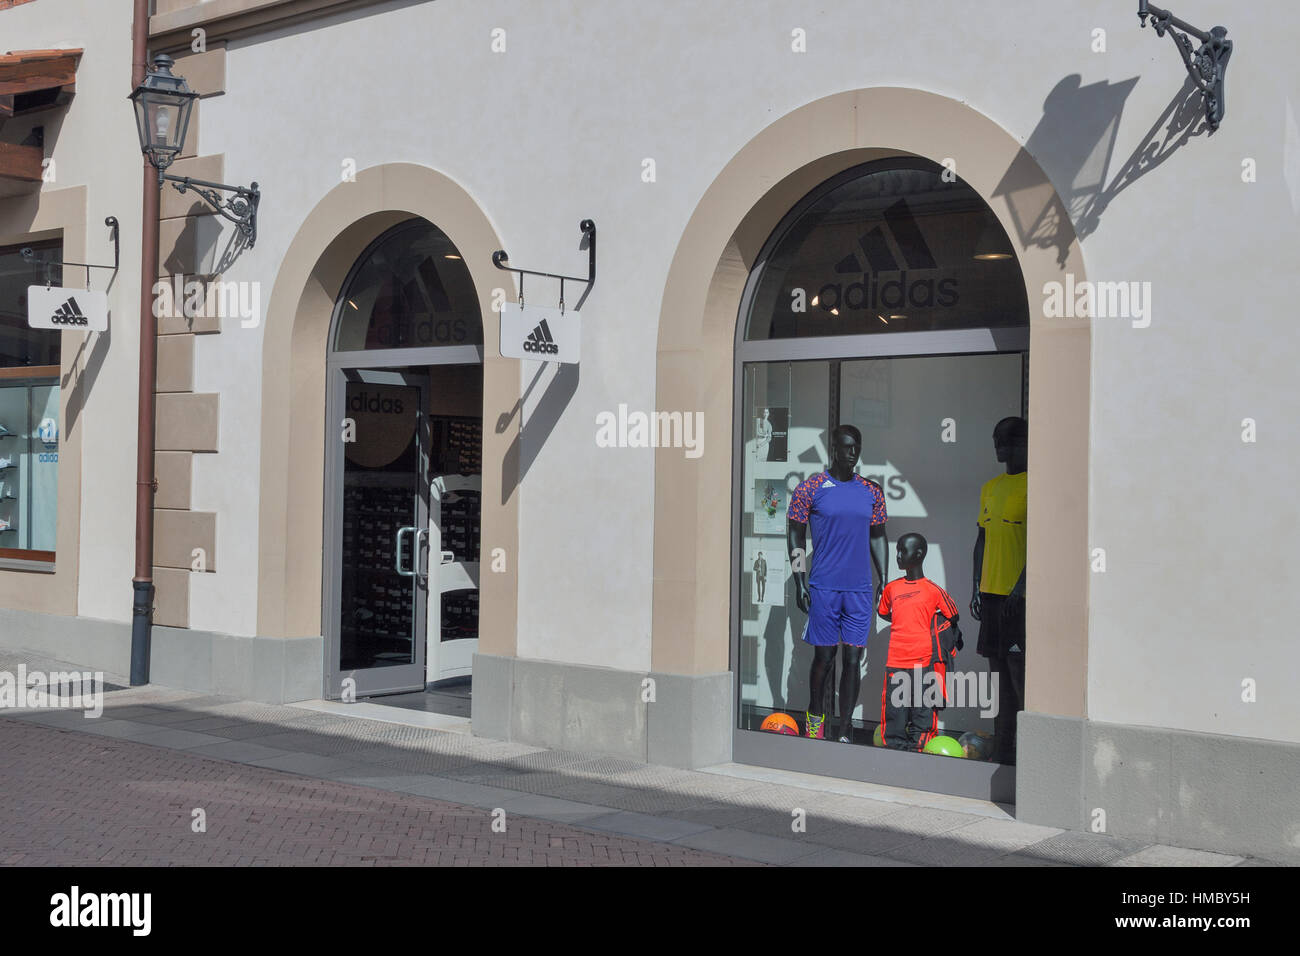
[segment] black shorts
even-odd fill
[[[987,658],[1003,657],[1011,653],[1010,648],[1016,646],[1022,654],[1025,648],[1025,623],[1023,613],[1012,615],[1003,627],[1002,612],[1007,599],[1006,596],[980,592],[980,627],[977,645],[977,653]],[[1016,602],[1022,609],[1024,602]]]

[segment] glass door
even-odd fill
[[[337,517],[326,526],[326,561],[331,563],[332,581],[325,600],[327,644],[331,659],[328,693],[333,697],[367,696],[424,689],[429,565],[429,421],[426,412],[429,379],[425,369],[343,369],[333,369],[330,426],[339,429],[331,439],[338,443],[328,472],[326,513]]]
[[[427,642],[427,682],[431,684],[469,679],[478,640],[482,479],[482,366],[476,363],[439,365],[430,369],[432,380],[429,409],[430,509],[429,541],[430,553],[428,633]]]

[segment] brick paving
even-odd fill
[[[295,775],[135,742],[50,727],[28,721],[0,718],[0,865],[227,865],[654,866],[712,866],[757,865],[749,861],[684,847],[608,834],[507,813],[504,832],[494,832],[492,812],[427,798]],[[206,833],[192,831],[195,808],[206,814]]]

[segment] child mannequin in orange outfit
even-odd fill
[[[884,589],[876,612],[891,624],[881,711],[882,737],[888,748],[921,751],[938,730],[938,712],[946,703],[946,675],[957,649],[962,647],[956,604],[945,590],[924,576],[922,564],[929,547],[923,535],[908,532],[897,541],[897,563],[906,576],[889,582]]]

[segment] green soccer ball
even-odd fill
[[[952,757],[964,757],[964,750],[958,741],[948,736],[938,735],[931,739],[924,748],[924,752]]]

